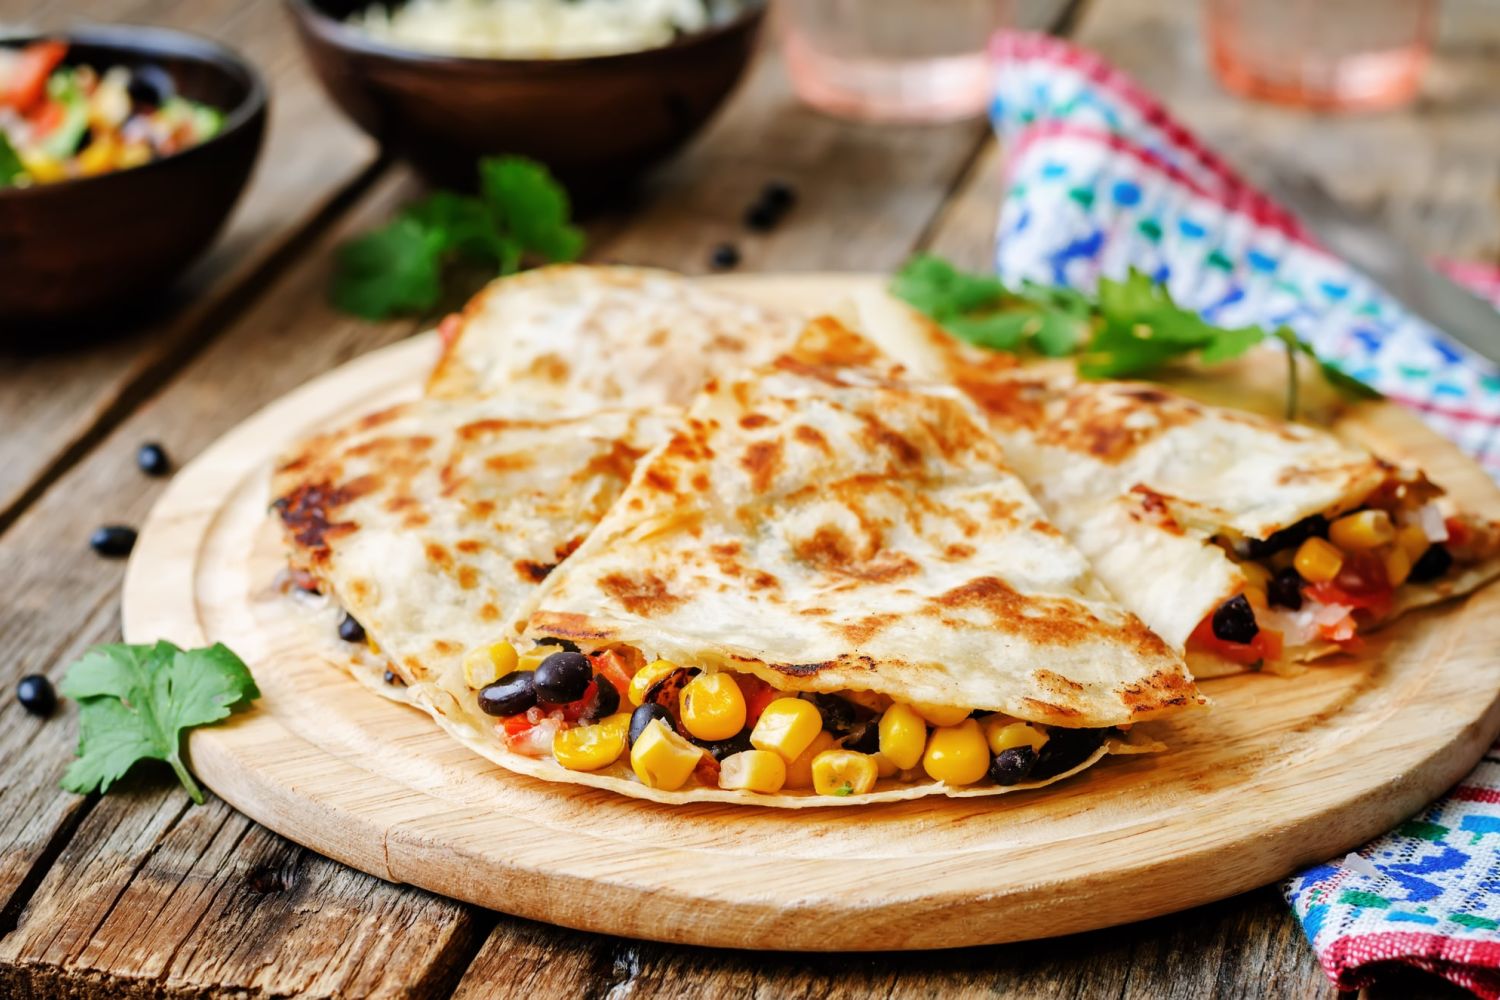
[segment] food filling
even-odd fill
[[[1437,491],[1424,480],[1404,481],[1393,479],[1355,508],[1332,519],[1318,513],[1262,539],[1215,539],[1236,561],[1247,582],[1243,590],[1220,605],[1200,622],[1188,640],[1188,650],[1208,653],[1254,668],[1277,665],[1285,650],[1331,645],[1346,652],[1360,648],[1360,631],[1377,625],[1393,611],[1403,587],[1431,584],[1491,557],[1498,550],[1495,534],[1488,525],[1443,515],[1432,499]]]
[[[881,778],[910,783],[925,778],[960,787],[988,781],[1004,786],[1045,780],[1078,766],[1099,748],[1111,730],[1050,727],[999,713],[925,704],[903,704],[870,692],[800,693],[781,691],[749,673],[705,670],[660,659],[648,662],[633,649],[607,649],[585,653],[570,641],[551,639],[521,653],[507,641],[468,652],[463,661],[464,677],[482,712],[495,718],[495,730],[510,751],[536,757],[552,756],[560,766],[577,771],[598,771],[625,760],[637,779],[652,788],[675,790],[691,784],[764,793],[801,790],[838,797],[869,794]]]

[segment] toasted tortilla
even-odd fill
[[[579,544],[625,487],[637,459],[665,435],[672,413],[607,411],[570,419],[534,420],[495,416],[495,404],[482,400],[423,400],[392,407],[310,440],[282,462],[273,476],[273,505],[285,529],[291,566],[309,574],[362,625],[405,684],[418,684],[459,666],[464,651],[517,628],[529,599],[551,570]]]
[[[513,412],[552,416],[586,413],[605,407],[636,408],[686,404],[711,375],[763,362],[792,344],[801,322],[720,293],[676,273],[643,268],[557,265],[494,281],[467,304],[454,328],[447,330],[448,344],[427,385],[427,395],[439,398],[488,398],[513,404]]]
[[[1357,507],[1378,487],[1402,473],[1368,451],[1317,428],[1199,402],[1154,384],[1084,381],[1060,367],[1020,368],[1014,358],[962,345],[912,309],[879,292],[858,300],[861,330],[927,378],[952,382],[979,404],[1015,468],[1053,520],[1084,553],[1115,597],[1179,651],[1197,626],[1223,602],[1244,590],[1247,580],[1239,565],[1214,540],[1264,539],[1317,513],[1331,518]],[[1489,557],[1432,583],[1403,585],[1389,613],[1363,629],[1384,625],[1404,612],[1468,592],[1500,574],[1500,557]],[[1197,650],[1188,658],[1196,676],[1211,676],[1245,668]],[[1336,643],[1313,642],[1286,649],[1286,659],[1306,661],[1338,650]]]

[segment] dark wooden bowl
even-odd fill
[[[98,320],[160,291],[210,245],[245,185],[262,144],[267,102],[265,86],[254,69],[232,52],[208,40],[176,31],[132,26],[100,26],[68,31],[64,36],[70,45],[67,63],[97,66],[158,64],[171,75],[180,94],[225,111],[224,130],[202,144],[142,166],[101,175],[26,188],[0,190],[0,344],[19,344],[38,330],[100,326]],[[24,44],[30,37],[6,37],[0,44]]]
[[[286,0],[314,69],[344,112],[385,147],[408,160],[432,182],[448,187],[473,188],[477,158],[498,153],[519,153],[545,162],[576,196],[588,203],[624,187],[646,168],[670,155],[700,128],[728,95],[748,64],[765,11],[764,0],[752,0],[738,17],[660,48],[616,55],[559,59],[496,59],[447,56],[401,49],[373,40],[343,20],[369,0]]]

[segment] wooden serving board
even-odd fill
[[[1152,729],[1172,750],[1156,756],[1111,758],[1074,779],[1037,792],[978,799],[933,798],[864,808],[788,811],[721,805],[665,807],[592,789],[518,777],[464,750],[417,710],[381,699],[348,677],[322,618],[268,592],[283,555],[267,513],[269,464],[279,451],[307,433],[415,394],[438,349],[430,334],[361,357],[291,393],[239,426],[180,473],[142,530],[124,585],[124,631],[131,643],[166,638],[187,646],[223,640],[248,660],[264,694],[252,710],[190,736],[191,766],[216,793],[260,823],[302,844],[368,872],[525,917],[612,934],[723,947],[806,950],[926,949],[1037,938],[1138,920],[1246,891],[1343,852],[1398,823],[1466,774],[1500,729],[1500,586],[1411,617],[1373,638],[1362,657],[1339,659],[1296,678],[1250,675],[1204,682],[1214,707]],[[1500,516],[1500,493],[1474,464],[1404,411],[1383,405],[1362,407],[1337,427],[1395,460],[1419,462],[1467,507]],[[826,304],[866,277],[733,278],[734,291],[777,304]]]

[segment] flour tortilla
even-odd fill
[[[979,404],[1016,470],[1051,517],[1087,557],[1113,594],[1179,651],[1200,621],[1247,584],[1241,569],[1212,538],[1263,539],[1316,513],[1331,517],[1359,506],[1372,491],[1397,475],[1425,484],[1420,475],[1396,470],[1366,450],[1316,428],[1194,401],[1155,384],[1083,381],[1062,367],[1022,368],[1013,357],[962,345],[912,309],[877,291],[858,298],[861,330],[924,377],[954,383]],[[1382,625],[1409,610],[1469,592],[1500,574],[1500,558],[1490,557],[1431,584],[1405,584]],[[1189,659],[1197,677],[1244,669],[1197,652]],[[1286,650],[1289,660],[1309,660],[1337,650],[1333,643],[1316,642]]]

